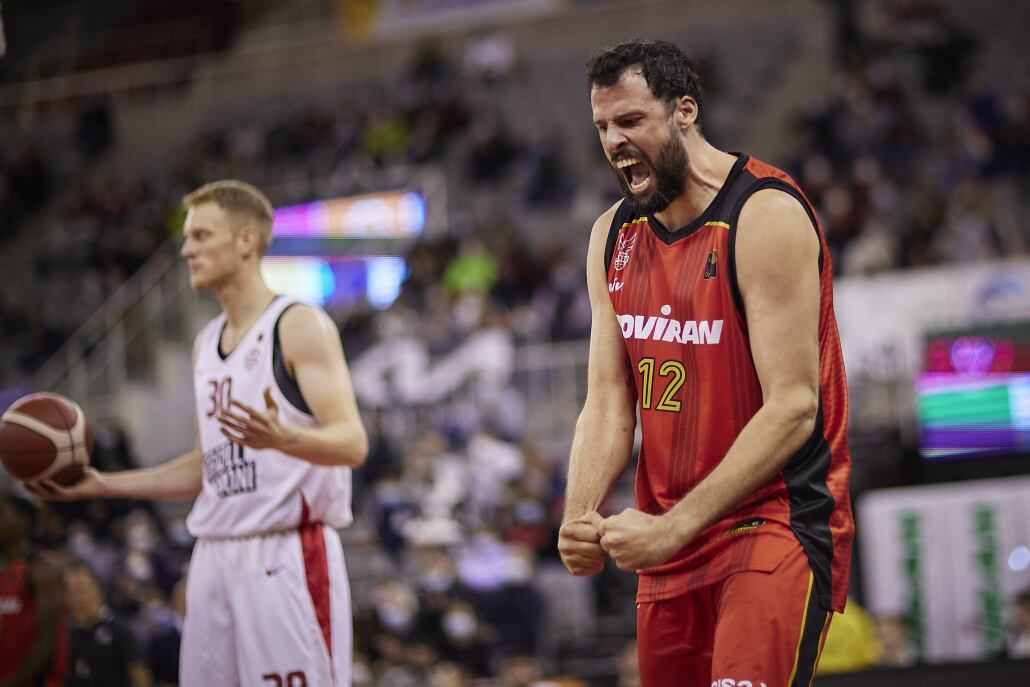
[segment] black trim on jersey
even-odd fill
[[[735,255],[735,246],[739,217],[743,207],[749,198],[757,192],[769,188],[773,188],[783,191],[798,200],[810,218],[811,224],[820,242],[818,265],[819,274],[822,274],[824,259],[820,231],[814,210],[798,189],[780,179],[773,177],[762,177],[753,182],[751,186],[744,191],[738,199],[727,221],[730,225],[728,241],[728,247],[727,266],[731,293],[740,315],[746,319],[746,315],[743,301],[739,286]]]
[[[727,197],[734,193],[742,182],[747,183],[748,176],[740,174],[750,158],[748,154],[732,152],[737,158],[719,191],[705,210],[695,219],[686,225],[674,231],[670,231],[653,215],[646,215],[647,222],[653,234],[665,244],[669,245],[690,235],[710,221],[721,221],[723,206]],[[614,252],[618,234],[624,224],[636,219],[631,203],[624,200],[614,215],[607,239],[605,254],[605,275],[609,271]]]
[[[835,500],[827,485],[827,478],[832,458],[830,447],[824,435],[824,422],[821,389],[814,428],[806,443],[789,459],[781,474],[789,495],[791,528],[807,555],[814,577],[814,584],[822,608],[827,611],[832,609],[832,563],[834,552],[829,520],[835,508]]]
[[[294,407],[309,415],[313,414],[306,402],[296,381],[287,369],[281,351],[279,335],[279,325],[284,314],[294,306],[300,305],[300,303],[291,303],[284,308],[277,318],[273,328],[272,367],[275,380],[280,391],[283,395]]]
[[[722,215],[721,211],[726,197],[735,190],[743,169],[750,157],[742,153],[729,153],[739,157],[733,165],[724,182],[714,198],[700,215],[688,224],[674,231],[670,231],[656,218],[652,215],[647,216],[648,224],[655,236],[665,244],[669,245],[692,234],[710,221],[721,221]]]
[[[262,311],[258,318],[252,323],[239,339],[232,351],[224,353],[222,347],[222,337],[228,324],[227,317],[219,331],[216,341],[216,353],[223,362],[233,355],[241,346],[244,340],[250,333],[256,324],[283,296],[279,295],[275,295]]]
[[[631,204],[623,199],[615,212],[608,233],[604,257],[604,261],[606,280],[613,257],[618,236],[624,224],[631,222],[634,218]]]
[[[803,627],[799,641],[795,666],[794,679],[788,687],[809,687],[814,677],[822,636],[827,620],[827,610],[823,610],[810,594],[806,604]]]
[[[239,342],[233,350],[227,353],[224,352],[222,346],[222,338],[228,323],[227,317],[219,331],[216,340],[216,353],[223,362],[228,359],[237,348],[239,348]]]

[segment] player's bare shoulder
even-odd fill
[[[800,201],[790,194],[776,188],[767,188],[756,192],[745,201],[740,213],[737,230],[738,249],[741,242],[753,243],[763,247],[768,243],[788,244],[788,248],[800,248],[818,252],[819,240],[811,218]]]
[[[621,205],[625,202],[623,198],[616,202],[596,219],[591,231],[591,249],[593,249],[595,243],[599,241],[602,249],[607,239],[614,217]]]
[[[320,308],[306,303],[297,303],[290,306],[284,311],[280,320],[280,339],[285,345],[305,336],[314,336],[330,334],[334,337],[338,336],[337,326],[328,314]]]
[[[604,272],[604,254],[609,232],[616,213],[624,200],[620,199],[596,219],[592,228],[588,247],[587,266],[588,284],[591,288],[592,298],[595,287],[594,282],[598,282],[597,288],[603,285],[606,279]]]
[[[324,310],[310,304],[296,303],[286,309],[279,320],[278,337],[284,360],[289,368],[299,359],[323,352],[328,348],[335,349],[340,346],[339,330],[336,324]]]

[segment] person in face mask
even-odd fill
[[[439,659],[433,644],[434,631],[426,614],[422,612],[418,598],[411,587],[400,581],[384,581],[373,590],[373,603],[366,631],[369,637],[370,655],[380,672],[387,670],[408,676],[415,676],[422,685],[421,676]]]
[[[466,668],[472,677],[485,677],[490,675],[490,658],[496,639],[496,633],[492,628],[482,623],[475,610],[470,604],[462,601],[452,601],[446,608],[441,616],[440,623],[444,640],[441,647],[441,654],[447,659]]]
[[[377,590],[374,603],[376,616],[382,628],[391,633],[401,636],[406,635],[413,627],[418,609],[418,602],[417,598],[408,586],[398,582],[387,582]]]
[[[107,606],[99,586],[88,566],[79,563],[68,566],[64,573],[66,600],[74,622],[69,639],[69,674],[65,683],[66,687],[152,687],[151,675],[142,660],[134,638],[128,625],[116,618]]]
[[[178,683],[181,636],[186,609],[185,579],[181,579],[173,588],[168,603],[168,613],[161,628],[152,635],[147,652],[150,667],[156,687],[170,687]]]
[[[456,583],[457,573],[453,559],[445,550],[436,548],[426,548],[421,553],[419,563],[420,573],[418,583],[421,592],[429,595],[446,594],[452,590]]]
[[[453,560],[442,548],[428,548],[422,550],[416,560],[416,569],[420,571],[417,578],[417,588],[424,622],[433,628],[430,633],[438,645],[440,638],[439,628],[443,616],[457,589],[457,574]]]

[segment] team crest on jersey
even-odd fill
[[[717,276],[717,250],[712,250],[709,254],[707,258],[703,275],[705,280],[711,279]]]
[[[631,256],[631,252],[635,245],[638,235],[634,234],[632,237],[620,236],[614,261],[614,265],[617,272],[622,270],[627,266]]]

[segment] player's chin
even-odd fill
[[[194,273],[190,275],[190,285],[193,290],[202,290],[210,287],[210,280],[198,273]]]

